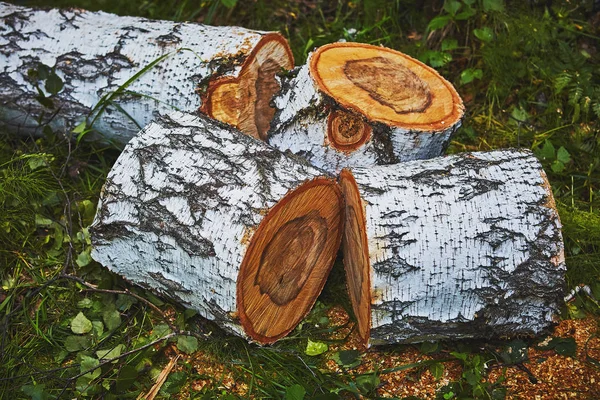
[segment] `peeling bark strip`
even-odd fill
[[[44,125],[49,123],[54,129],[70,130],[83,121],[103,97],[118,92],[94,126],[108,138],[124,144],[159,113],[177,110],[195,112],[200,107],[212,117],[228,123],[255,137],[264,137],[274,112],[269,103],[273,94],[280,89],[274,74],[293,67],[293,58],[286,40],[278,33],[258,32],[236,27],[212,27],[199,24],[152,20],[79,10],[36,10],[0,2],[0,125],[11,131],[40,133]],[[43,106],[38,99],[38,86],[46,97],[50,95],[44,82],[32,77],[30,71],[38,71],[40,63],[52,68],[64,83],[64,87],[57,95],[50,97],[53,106]],[[154,62],[158,63],[124,87],[131,78]]]
[[[565,269],[560,223],[549,185],[540,164],[529,151],[506,150],[486,153],[470,153],[424,161],[416,161],[395,165],[343,170],[340,179],[346,202],[346,230],[343,241],[343,253],[350,295],[362,337],[366,340],[370,329],[371,344],[465,338],[484,338],[538,334],[551,325],[562,301]],[[371,313],[365,311],[370,303]]]
[[[345,167],[364,167],[439,156],[445,150],[452,134],[458,127],[464,111],[463,103],[453,86],[433,69],[402,53],[390,49],[357,43],[334,43],[322,47],[310,56],[307,64],[296,71],[296,75],[283,81],[283,90],[275,97],[276,113],[267,140],[275,147],[302,155],[318,167],[337,172]]]
[[[176,112],[151,124],[130,141],[109,174],[101,196],[95,221],[90,229],[93,245],[92,257],[129,280],[178,300],[232,332],[247,336],[261,343],[273,342],[293,329],[311,308],[323,287],[340,245],[342,230],[343,198],[336,182],[302,160],[288,157],[264,144],[215,121]]]

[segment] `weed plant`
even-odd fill
[[[329,351],[337,342],[330,339],[333,328],[324,312],[333,304],[349,305],[338,295],[345,290],[339,267],[309,317],[288,337],[271,347],[261,348],[227,336],[193,313],[122,280],[91,260],[87,227],[91,223],[103,181],[119,153],[114,147],[74,140],[73,135],[86,133],[88,127],[80,127],[75,133],[46,130],[41,138],[16,138],[0,131],[0,281],[0,398],[133,398],[148,392],[174,352],[208,354],[213,361],[225,365],[210,375],[200,375],[189,358],[160,386],[159,397],[236,398],[226,390],[229,379],[245,386],[247,397],[301,399],[375,398],[383,370],[357,374],[354,369],[362,363],[359,351]],[[243,4],[234,0],[175,1],[141,0],[124,2],[116,0],[27,0],[18,3],[33,6],[72,6],[121,14],[282,31],[290,40],[298,65],[314,47],[341,39],[384,45],[406,52],[436,68],[458,87],[467,107],[467,115],[449,150],[455,152],[523,146],[534,150],[549,176],[563,225],[569,290],[587,285],[565,309],[564,318],[598,318],[600,293],[600,93],[600,15],[593,1],[426,0],[286,1],[255,0]],[[445,361],[452,360],[464,367],[461,377],[440,389],[437,398],[505,398],[503,379],[491,383],[485,379],[491,365],[520,365],[526,358],[527,343],[519,340],[496,345],[463,343],[423,344],[419,351],[435,357],[429,361],[394,368],[426,372],[441,378]],[[575,356],[574,340],[566,338],[547,344],[558,353]],[[322,368],[326,360],[333,360],[343,371],[335,374]],[[208,383],[198,390],[189,383],[200,380]],[[55,93],[62,89],[55,80]]]

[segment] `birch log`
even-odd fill
[[[93,127],[116,142],[125,143],[157,114],[175,110],[194,112],[200,108],[211,117],[230,124],[255,137],[264,137],[274,113],[269,104],[273,94],[280,89],[275,77],[280,70],[293,68],[293,57],[286,40],[278,33],[261,32],[235,27],[212,27],[199,24],[152,20],[79,10],[41,10],[0,3],[0,125],[8,130],[30,134],[40,133],[45,124],[62,131],[69,131],[87,118],[92,119],[101,114]],[[56,96],[46,89],[47,81],[39,80],[31,72],[40,70],[40,63],[53,69],[65,86]],[[52,106],[43,106],[38,99],[38,89],[51,100]]]
[[[267,138],[271,145],[303,156],[316,166],[336,173],[344,167],[366,166],[437,157],[445,150],[452,134],[458,127],[464,111],[463,103],[453,86],[433,69],[402,53],[386,48],[356,43],[334,43],[322,47],[310,56],[308,62],[283,82],[281,92],[273,99],[277,110]]]
[[[486,338],[538,334],[551,325],[561,303],[565,269],[560,223],[549,184],[539,163],[529,151],[506,150],[486,153],[474,153],[394,165],[347,169],[342,172],[340,181],[346,201],[346,226],[342,246],[350,296],[362,338],[374,344],[467,338]]]
[[[109,175],[101,196],[96,217],[91,229],[94,259],[133,282],[153,289],[179,301],[234,333],[248,336],[259,343],[271,343],[291,331],[310,309],[322,289],[340,245],[343,220],[342,216],[343,200],[337,182],[302,160],[288,157],[265,144],[214,121],[181,113],[174,113],[151,124],[128,144]]]

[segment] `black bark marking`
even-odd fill
[[[395,254],[394,255],[384,260],[373,263],[372,266],[374,270],[383,275],[387,275],[392,278],[397,279],[406,274],[407,274],[421,270],[418,267],[409,263],[403,258]]]
[[[174,291],[188,294],[193,292],[193,291],[184,287],[184,286],[177,282],[165,277],[162,273],[158,272],[148,272],[148,275],[160,284],[164,286],[169,291],[168,295],[172,297],[171,291]]]
[[[291,220],[280,227],[266,246],[261,256],[260,262],[254,284],[259,286],[261,295],[267,293],[275,304],[282,306],[293,300],[303,288],[324,248],[327,237],[327,224],[325,219],[319,215],[317,210],[307,215]]]
[[[392,109],[398,114],[417,112],[422,112],[430,106],[432,98],[429,85],[418,77],[415,73],[403,65],[387,58],[381,57],[375,57],[366,59],[345,61],[344,74],[353,84],[366,91],[377,102]]]
[[[465,201],[481,195],[491,191],[495,191],[505,183],[503,182],[490,180],[481,178],[467,177],[461,183],[465,185],[461,187],[458,200]]]

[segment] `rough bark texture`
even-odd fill
[[[538,334],[551,325],[560,305],[563,294],[565,265],[559,219],[545,174],[536,158],[528,151],[507,150],[484,153],[473,153],[389,166],[350,169],[342,174],[342,186],[347,197],[355,180],[364,207],[347,200],[346,229],[352,229],[352,213],[366,224],[366,234],[346,232],[344,255],[361,252],[354,249],[349,251],[347,242],[365,252],[364,263],[355,254],[352,260],[345,260],[351,294],[356,298],[363,296],[361,286],[370,279],[371,299],[362,303],[371,303],[371,344],[449,339],[502,337]]]
[[[310,166],[302,160],[288,157],[265,144],[214,121],[181,113],[174,113],[151,124],[128,144],[109,175],[101,196],[95,221],[90,229],[93,245],[92,257],[129,280],[177,300],[234,333],[244,335],[238,316],[236,284],[242,263],[251,246],[260,247],[254,240],[255,232],[263,228],[261,221],[268,219],[274,206],[289,193],[307,181],[311,184],[325,173]],[[295,321],[286,314],[279,315],[280,321],[270,321],[271,326],[281,321],[295,325],[309,310],[322,288],[339,246],[340,233],[327,265],[318,267],[321,276],[317,276],[296,262],[293,266],[301,279],[308,280],[314,290],[301,306],[294,304]],[[263,293],[273,291],[262,279],[269,280],[273,274],[278,281],[297,282],[285,273],[281,274],[262,262],[263,274],[250,277]],[[274,246],[281,258],[292,258],[284,246]],[[291,297],[286,289],[274,294]],[[318,212],[309,216],[321,224]],[[301,232],[305,239],[313,231],[309,229]],[[291,300],[286,298],[274,300],[284,304]],[[283,244],[293,248],[297,243],[293,241]],[[336,188],[335,180],[326,179]]]
[[[403,66],[372,60],[366,65],[360,65],[361,60],[347,60],[343,69],[338,65],[333,73],[316,76],[314,59],[320,50],[310,56],[307,64],[296,70],[283,80],[281,92],[275,97],[274,102],[277,110],[268,135],[268,142],[275,147],[301,155],[318,167],[337,173],[344,167],[362,167],[431,158],[441,155],[446,148],[453,133],[458,127],[463,113],[462,101],[452,86],[432,69],[400,53],[372,46],[358,45],[357,55],[367,51],[378,51],[387,56],[391,52],[393,56],[407,61],[412,69],[425,75],[423,81]],[[435,115],[447,115],[434,118],[428,123],[417,123],[429,110],[436,108]],[[347,76],[343,82],[334,81],[339,74]],[[405,92],[409,88],[411,96],[401,97],[396,94]],[[424,96],[422,84],[432,90]],[[336,62],[335,57],[327,63]],[[442,105],[437,104],[443,96]],[[433,95],[439,92],[445,95]]]
[[[216,89],[225,84],[230,93],[237,93],[238,86],[252,87],[260,80],[260,88],[253,90],[254,99],[236,97],[235,107],[240,110],[269,109],[262,104],[278,89],[274,75],[282,68],[292,68],[293,60],[286,41],[277,33],[258,32],[236,27],[211,27],[198,24],[148,20],[134,17],[122,17],[101,12],[89,12],[81,10],[38,10],[0,3],[0,125],[10,131],[39,134],[46,124],[59,131],[68,131],[84,121],[103,97],[117,92],[93,127],[112,140],[124,144],[157,114],[175,110],[194,112],[201,106],[210,111],[211,93],[223,91]],[[64,83],[64,88],[56,95],[50,97],[54,107],[45,107],[37,100],[38,90],[28,71],[38,71],[40,63],[52,68]],[[266,123],[253,119],[242,124],[235,115],[226,116],[221,112],[216,118],[235,125],[244,125],[246,133],[257,136],[256,125]],[[133,76],[165,55],[161,61],[124,87]],[[257,67],[256,58],[269,65],[266,72]],[[44,81],[39,81],[37,86],[49,97]],[[268,53],[276,50],[279,58],[274,63]],[[270,122],[272,111],[266,117]]]

